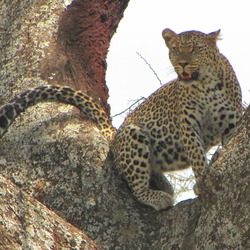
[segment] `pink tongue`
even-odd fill
[[[191,74],[188,74],[184,72],[183,74],[182,72],[182,78],[185,79],[190,79],[191,78]]]

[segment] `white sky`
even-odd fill
[[[123,18],[117,30],[117,34],[113,37],[107,61],[108,65],[107,77],[106,78],[110,96],[109,101],[111,108],[112,115],[119,113],[128,107],[131,103],[129,101],[148,96],[161,86],[153,73],[145,63],[135,52],[139,52],[151,65],[163,83],[165,83],[175,78],[176,76],[168,58],[168,50],[160,34],[164,28],[169,28],[178,33],[189,30],[197,30],[207,33],[221,29],[222,41],[218,41],[218,46],[223,54],[229,59],[235,70],[243,91],[243,100],[249,103],[250,97],[250,86],[248,76],[249,72],[250,54],[249,46],[250,42],[250,34],[248,27],[250,22],[249,7],[248,1],[242,0],[237,1],[219,0],[199,1],[201,0],[181,0],[177,1],[159,0],[154,1],[140,0],[131,0]],[[123,117],[113,118],[113,124],[118,128],[123,121]]]
[[[112,40],[109,54],[107,59],[108,65],[107,77],[106,78],[110,96],[109,100],[112,115],[119,113],[127,108],[132,103],[131,100],[136,100],[143,96],[144,97],[148,96],[161,86],[153,73],[145,63],[135,52],[139,52],[151,65],[163,83],[165,83],[177,77],[168,58],[168,51],[162,38],[161,33],[164,28],[169,28],[178,33],[189,30],[197,30],[207,33],[221,29],[222,40],[217,43],[220,50],[229,60],[233,66],[242,88],[243,96],[243,101],[250,103],[250,80],[248,79],[250,62],[250,52],[249,47],[250,41],[249,22],[250,24],[249,5],[248,1],[242,0],[235,1],[223,0],[210,0],[206,1],[194,0],[180,0],[176,1],[172,0],[158,0],[154,1],[140,0],[130,0],[130,4],[126,10],[124,17],[120,23],[116,34]],[[113,118],[114,126],[119,127],[123,121],[125,116]],[[195,197],[192,191],[183,194],[178,200]],[[182,175],[189,175],[191,170]]]

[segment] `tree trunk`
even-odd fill
[[[90,240],[87,235],[71,225],[33,198],[23,192],[16,186],[2,176],[0,176],[0,203],[1,207],[0,224],[0,250],[31,249],[86,249],[90,250],[99,249],[103,249]]]
[[[80,115],[77,109],[67,105],[51,103],[45,103],[28,109],[13,125],[1,140],[0,149],[0,173],[16,185],[1,177],[0,181],[1,185],[0,239],[1,249],[59,249],[86,249],[101,249],[85,236],[87,235],[105,249],[250,249],[249,232],[250,216],[250,170],[250,148],[249,144],[250,126],[250,109],[246,112],[243,121],[208,172],[202,195],[197,199],[185,201],[166,211],[158,212],[149,207],[142,206],[133,197],[125,184],[116,172],[107,154],[109,149],[106,141],[93,123]],[[1,53],[0,72],[1,76],[0,91],[2,104],[19,92],[43,84],[53,84],[68,85],[89,94],[109,112],[107,103],[108,93],[105,83],[106,57],[110,41],[129,1],[107,0],[75,0],[66,8],[61,1],[7,1],[3,0],[0,5],[2,15],[0,21],[1,36],[0,41]],[[37,200],[46,205],[52,212],[42,205]]]

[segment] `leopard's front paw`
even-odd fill
[[[172,195],[165,192],[156,190],[152,190],[147,188],[142,191],[141,189],[139,193],[135,193],[135,195],[140,202],[146,205],[150,206],[159,211],[165,209],[169,208],[173,206],[174,202]]]
[[[160,198],[159,200],[156,200],[150,204],[148,204],[154,208],[159,211],[165,209],[172,207],[174,203],[172,196],[172,195],[169,194],[161,191],[158,191],[160,195],[159,194]]]

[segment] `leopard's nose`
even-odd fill
[[[184,70],[185,66],[186,66],[190,63],[187,62],[180,62],[178,63]]]

